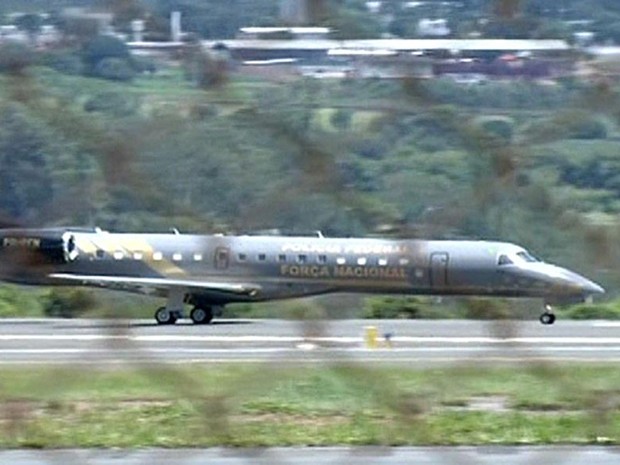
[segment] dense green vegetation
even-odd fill
[[[620,211],[617,98],[616,88],[569,81],[551,86],[532,82],[508,83],[497,82],[467,87],[446,80],[390,82],[370,80],[333,81],[302,79],[279,85],[230,75],[216,86],[201,87],[176,67],[161,67],[157,73],[139,73],[128,82],[58,72],[43,55],[7,68],[0,78],[0,212],[3,218],[25,225],[95,225],[115,230],[166,230],[173,225],[187,231],[241,231],[272,228],[303,231],[319,229],[330,235],[392,234],[409,237],[471,237],[515,241],[551,261],[577,269],[613,289],[617,280],[617,215]],[[107,54],[68,51],[58,56],[73,57],[86,69]]]
[[[293,367],[279,362],[273,365],[192,367],[185,369],[149,366],[100,371],[81,368],[20,370],[2,369],[0,391],[5,409],[5,432],[0,439],[1,447],[157,447],[325,445],[554,444],[618,444],[620,423],[617,398],[619,372],[616,366],[558,366],[530,365],[482,368],[473,361],[472,365],[431,370],[348,365]]]
[[[92,225],[114,230],[166,230],[173,226],[185,231],[217,232],[275,228],[302,231],[321,229],[330,236],[389,234],[402,237],[471,238],[500,239],[520,243],[545,259],[571,267],[603,283],[616,297],[620,200],[618,132],[620,98],[617,83],[564,79],[554,84],[523,81],[463,85],[444,78],[432,81],[328,80],[299,79],[281,84],[234,76],[224,57],[204,54],[194,44],[180,57],[179,66],[133,58],[122,41],[82,31],[60,49],[37,53],[15,43],[0,46],[0,218],[7,224],[40,225]],[[369,37],[396,27],[404,37],[415,33],[404,27],[419,15],[448,17],[460,37],[480,27],[479,18],[490,18],[482,35],[501,30],[517,35],[539,36],[561,19],[592,18],[600,32],[620,17],[616,3],[601,0],[584,5],[573,0],[516,2],[466,1],[463,10],[437,1],[406,10],[401,2],[384,3],[400,26],[369,19],[364,2],[351,0],[316,2],[317,21],[336,26],[341,37]],[[185,15],[184,29],[209,38],[231,37],[240,25],[277,24],[278,7],[275,1],[194,2],[190,0],[96,1],[89,3],[115,12],[115,26],[123,30],[131,19],[149,13],[149,30],[164,32],[169,11],[179,8]],[[436,314],[436,308],[397,298],[386,305],[388,314],[418,316]],[[30,3],[27,11],[59,10],[71,1]],[[19,27],[33,32],[42,25],[30,15],[18,17]],[[0,0],[0,14],[12,12],[16,3]],[[446,316],[469,314],[467,307],[456,305]],[[375,315],[372,301],[353,313]],[[68,27],[57,14],[50,16],[61,28]]]

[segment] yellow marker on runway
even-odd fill
[[[365,329],[365,335],[364,339],[366,348],[371,349],[376,349],[378,346],[378,329],[374,326],[366,326]]]

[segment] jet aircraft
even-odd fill
[[[160,324],[173,324],[185,315],[185,303],[194,307],[188,315],[195,324],[209,324],[227,303],[255,302],[339,292],[541,298],[546,304],[539,320],[547,326],[556,320],[550,305],[579,302],[604,291],[600,286],[570,270],[539,261],[518,245],[501,242],[453,240],[402,240],[367,238],[326,238],[319,233],[313,236],[227,235],[147,234],[109,233],[99,229],[65,228],[0,230],[0,280],[29,285],[84,285],[166,297],[166,305],[156,310],[154,319]]]

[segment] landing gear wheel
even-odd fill
[[[545,312],[540,317],[540,322],[544,325],[551,325],[555,323],[556,317],[553,313]]]
[[[211,309],[205,309],[196,307],[190,312],[190,317],[194,324],[200,324],[202,325],[211,323],[213,316]]]
[[[169,311],[164,307],[160,307],[155,313],[155,319],[159,325],[172,325],[176,323],[177,319],[175,312]]]

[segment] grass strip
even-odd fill
[[[465,366],[434,369],[349,365],[297,367],[283,363],[254,366],[216,366],[202,367],[140,366],[101,370],[33,368],[0,369],[0,447],[163,447],[329,445],[585,444],[620,443],[620,397],[617,388],[620,377],[620,368],[613,365],[519,365],[488,367]]]

